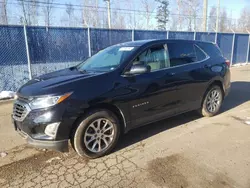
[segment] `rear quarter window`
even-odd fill
[[[209,56],[213,57],[214,56],[219,57],[217,56],[222,56],[221,50],[220,50],[218,46],[212,43],[199,43],[198,46],[202,48],[201,49],[205,51],[205,54],[206,52]]]
[[[207,55],[200,49],[201,48],[196,45],[194,45],[194,48],[196,56],[196,60],[198,61],[202,61],[206,59],[207,57]]]

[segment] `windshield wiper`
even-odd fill
[[[83,73],[87,73],[87,71],[83,69],[78,69],[79,72]]]
[[[78,67],[74,66],[69,68],[71,71],[77,69],[77,68]]]
[[[88,72],[84,69],[80,69],[82,68],[75,66],[70,68],[73,68],[71,70],[75,69],[80,72],[82,73],[86,73]]]

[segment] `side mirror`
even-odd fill
[[[145,73],[150,72],[150,70],[149,66],[140,64],[136,65],[133,65],[128,73],[131,74],[141,74]]]

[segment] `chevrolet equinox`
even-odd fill
[[[110,152],[116,144],[120,135],[137,127],[190,111],[197,110],[204,116],[211,117],[218,113],[222,103],[230,88],[230,62],[223,57],[219,48],[213,43],[197,41],[177,40],[145,40],[124,43],[112,46],[100,51],[88,59],[76,66],[43,75],[29,81],[20,88],[17,93],[17,98],[14,104],[12,117],[15,130],[23,136],[31,146],[62,151],[68,151],[68,140],[79,155],[94,158],[102,156]]]

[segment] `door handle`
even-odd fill
[[[176,74],[173,72],[169,72],[171,73],[166,73],[167,76],[174,76]]]
[[[205,68],[209,68],[210,65],[205,64],[204,67]]]

